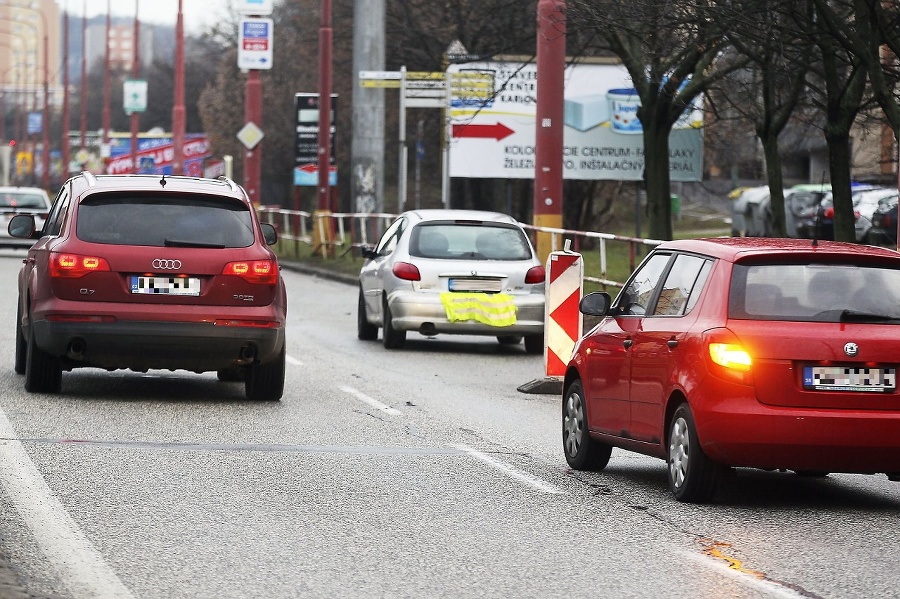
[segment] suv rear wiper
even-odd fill
[[[186,247],[205,248],[224,249],[226,246],[220,243],[215,243],[196,241],[192,241],[172,239],[164,239],[164,245],[167,247]]]

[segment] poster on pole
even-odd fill
[[[273,20],[268,18],[257,18],[242,18],[239,23],[238,58],[238,68],[248,70],[268,70],[272,68],[273,52]]]
[[[493,74],[494,92],[489,98],[471,98],[452,90],[450,113],[450,177],[534,179],[537,81],[537,69],[534,63],[480,62],[452,65],[447,71],[452,74],[472,72]],[[591,64],[577,63],[566,66],[564,100],[564,179],[642,181],[644,170],[644,150],[641,124],[636,115],[640,102],[627,71],[622,64]],[[669,135],[671,181],[702,181],[703,136],[702,132],[703,118],[701,98],[685,111]]]
[[[296,121],[294,182],[294,186],[318,186],[318,171],[319,97],[319,93],[295,93],[295,111]],[[329,186],[337,186],[337,169],[335,155],[335,120],[337,100],[337,94],[331,94],[329,181]]]

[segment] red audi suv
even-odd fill
[[[35,239],[18,277],[19,300],[16,327],[15,372],[25,375],[25,389],[32,392],[60,392],[63,372],[82,366],[107,369],[216,371],[221,381],[244,381],[248,400],[279,400],[284,387],[286,294],[276,257],[268,246],[277,241],[273,226],[260,223],[244,190],[230,180],[140,175],[95,175],[84,173],[68,180],[62,187],[41,230],[37,232],[33,215],[16,215],[7,226],[12,237]]]

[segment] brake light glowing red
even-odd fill
[[[79,278],[93,272],[110,271],[110,267],[106,259],[94,256],[85,256],[73,254],[64,254],[52,253],[50,257],[50,275],[54,278]]]
[[[399,279],[411,281],[418,281],[422,279],[419,271],[415,265],[405,262],[396,262],[392,268],[392,273]]]
[[[258,261],[251,261],[231,262],[226,265],[222,273],[223,275],[238,276],[251,283],[270,285],[276,285],[278,278],[278,270],[277,263],[272,260],[262,260]]]
[[[546,278],[545,270],[543,266],[534,266],[526,272],[525,281],[526,284],[536,284],[544,282]]]

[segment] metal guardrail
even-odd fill
[[[257,208],[261,221],[274,225],[281,240],[294,242],[294,253],[299,258],[301,244],[315,248],[324,248],[326,257],[330,248],[336,256],[344,256],[355,248],[370,247],[376,243],[381,233],[398,215],[390,213],[352,213],[310,212],[263,206]],[[571,239],[573,251],[578,251],[584,240],[593,239],[599,245],[600,261],[600,276],[584,276],[584,280],[604,286],[622,287],[625,283],[607,279],[607,252],[609,243],[627,243],[629,248],[629,263],[632,272],[638,264],[637,249],[643,246],[653,247],[663,242],[658,240],[624,236],[606,233],[533,226],[522,223],[523,228],[531,233],[533,243],[537,233],[548,233],[551,237],[551,252],[562,249],[565,239]]]

